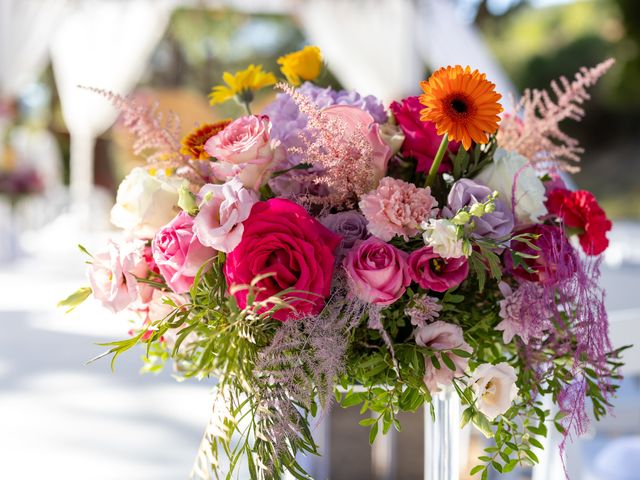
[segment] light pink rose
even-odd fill
[[[347,134],[358,133],[362,134],[366,139],[372,148],[371,167],[374,173],[374,177],[375,181],[373,187],[377,186],[378,182],[385,176],[387,170],[388,162],[392,155],[392,150],[382,139],[379,130],[380,126],[368,112],[357,107],[346,105],[333,105],[322,110],[322,113],[329,118],[338,118],[344,126]]]
[[[147,268],[142,256],[143,242],[134,241],[123,243],[117,243],[110,239],[106,250],[94,255],[93,260],[88,269],[87,273],[94,297],[106,307],[115,312],[122,311],[130,305],[138,298],[139,290],[136,276],[142,276],[146,274]]]
[[[444,350],[458,349],[470,352],[472,351],[469,345],[464,341],[462,329],[459,326],[441,321],[436,322],[417,328],[415,340],[417,345],[430,348],[437,351]],[[448,368],[442,360],[442,353],[436,353],[435,355],[438,359],[441,367],[438,369],[433,365],[430,358],[425,358],[425,373],[424,382],[431,393],[439,391],[440,386],[446,386],[452,383],[453,378],[462,376],[468,365],[468,359],[459,356],[449,352],[446,353],[451,360],[456,368],[455,372]]]
[[[222,180],[227,180],[233,177],[237,176],[245,187],[257,190],[269,179],[272,168],[284,159],[284,151],[279,142],[270,138],[271,124],[268,117],[251,115],[238,118],[227,126],[224,130],[209,139],[205,144],[204,150],[218,161],[212,164],[213,175]]]
[[[511,406],[519,391],[516,384],[517,378],[517,374],[514,368],[505,362],[502,362],[495,365],[485,363],[477,366],[469,382],[474,392],[476,399],[476,407],[492,421],[499,415],[504,414]]]
[[[242,184],[236,177],[222,185],[207,184],[202,187],[199,193],[200,202],[199,211],[194,220],[194,231],[199,240],[203,245],[212,247],[219,251],[227,253],[232,252],[241,241],[244,229],[243,222],[248,218],[254,204],[258,201],[258,197],[254,191],[245,189]]]
[[[172,221],[157,232],[152,242],[152,248],[153,258],[161,274],[171,289],[176,293],[184,293],[189,290],[199,269],[217,253],[214,249],[202,245],[193,232],[193,219],[185,212],[181,212]]]
[[[390,305],[400,298],[404,293],[411,281],[408,270],[406,253],[374,237],[365,240],[356,242],[343,261],[343,265],[349,280],[349,284],[354,295],[363,301],[379,305]]]

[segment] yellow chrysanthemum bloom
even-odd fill
[[[322,68],[322,57],[321,50],[316,46],[305,46],[302,50],[287,54],[279,58],[277,62],[281,67],[282,72],[290,83],[295,86],[299,86],[304,81],[311,81],[315,79],[320,75]]]
[[[226,85],[219,85],[214,87],[209,95],[210,103],[212,105],[223,103],[237,95],[242,103],[249,103],[253,98],[253,92],[276,83],[276,78],[273,73],[262,70],[262,65],[255,65],[251,64],[247,69],[232,74],[228,72],[224,72],[223,79]]]

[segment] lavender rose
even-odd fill
[[[342,241],[336,252],[336,258],[341,261],[349,250],[351,249],[358,240],[363,240],[370,237],[366,227],[366,220],[363,215],[354,210],[350,210],[334,214],[330,214],[320,219],[321,223],[330,230],[342,237]]]
[[[507,236],[514,229],[514,219],[510,206],[506,205],[499,197],[494,201],[495,209],[492,213],[486,213],[481,217],[474,217],[475,226],[472,236],[481,237],[496,239]],[[448,197],[448,207],[442,210],[446,217],[453,217],[458,211],[464,207],[469,207],[476,203],[481,203],[486,201],[493,191],[486,186],[469,179],[460,179],[453,186]]]
[[[364,301],[379,305],[390,305],[400,298],[404,293],[411,281],[406,262],[407,254],[384,242],[374,237],[364,240],[357,241],[342,262],[348,277],[350,287],[355,296]]]

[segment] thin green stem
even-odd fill
[[[430,168],[426,182],[424,187],[431,187],[433,184],[437,175],[439,167],[441,163],[448,146],[449,140],[447,132],[443,137],[440,145],[436,155]]]
[[[248,115],[253,115],[250,106],[250,102],[248,101],[244,101],[243,104],[246,110]]]

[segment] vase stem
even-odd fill
[[[432,401],[434,412],[434,418],[432,418],[429,405],[425,405],[424,418],[424,480],[459,480],[460,452],[460,404],[459,399],[453,388],[446,388],[434,395]]]

